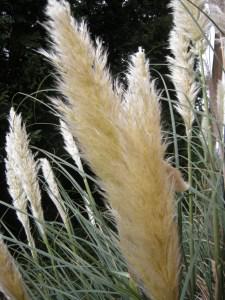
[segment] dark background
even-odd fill
[[[53,93],[47,90],[54,88],[53,71],[46,61],[37,53],[38,49],[47,47],[48,38],[42,25],[45,19],[44,10],[47,0],[0,0],[0,183],[0,200],[10,203],[10,198],[8,194],[4,174],[4,160],[5,154],[4,150],[5,138],[8,126],[7,121],[7,115],[12,105],[21,112],[31,138],[31,144],[35,146],[49,151],[58,155],[65,155],[62,148],[62,140],[57,130],[57,120],[41,102],[48,104],[47,96]],[[138,50],[139,45],[143,47],[151,63],[153,77],[159,77],[156,71],[162,74],[168,74],[168,70],[165,65],[168,45],[168,36],[172,23],[172,18],[167,6],[169,1],[165,0],[148,0],[144,1],[130,0],[125,1],[113,0],[98,1],[82,0],[70,0],[74,15],[77,19],[86,18],[93,38],[97,36],[102,38],[109,54],[109,63],[111,71],[114,77],[124,78],[123,74],[126,69],[128,56]],[[2,219],[12,231],[17,231],[18,227],[15,218],[15,213],[0,205],[0,215]],[[55,217],[55,211],[50,201],[46,198],[44,203],[47,220]],[[166,103],[163,107],[163,123],[169,122],[169,113]],[[158,80],[158,88],[163,89],[162,81]],[[69,184],[62,178],[63,185],[69,188]],[[33,96],[39,100],[33,100]]]

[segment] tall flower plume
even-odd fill
[[[165,151],[166,147],[162,140],[160,121],[160,114],[159,97],[155,90],[154,83],[150,81],[149,66],[143,50],[139,49],[137,53],[132,56],[128,74],[128,89],[124,99],[128,104],[128,108],[123,112],[122,125],[120,129],[122,158],[120,162],[117,166],[117,178],[119,182],[118,186],[112,186],[110,193],[113,200],[116,204],[119,212],[118,225],[120,229],[121,241],[121,247],[131,266],[131,270],[135,275],[141,274],[145,280],[144,284],[148,288],[153,299],[176,299],[178,290],[179,249],[176,223],[172,222],[174,215],[174,185],[178,186],[173,171],[170,173],[168,168],[173,168],[164,161]]]
[[[84,182],[87,182],[86,179],[82,163],[80,155],[79,150],[76,144],[72,134],[69,129],[65,122],[64,123],[61,119],[60,121],[60,129],[64,142],[64,146],[65,150],[69,153],[77,166],[84,180]],[[87,213],[90,221],[95,226],[96,224],[93,211],[92,210],[90,201],[88,197],[84,197],[85,207]]]
[[[9,193],[13,200],[13,204],[16,210],[16,214],[24,229],[27,237],[28,243],[30,247],[34,247],[34,242],[33,238],[31,234],[30,225],[27,209],[27,204],[28,200],[22,186],[21,180],[18,177],[14,169],[15,165],[14,164],[14,159],[12,151],[10,149],[10,140],[11,139],[7,138],[6,148],[7,158],[5,161],[6,169],[6,176],[8,187]]]
[[[179,250],[177,228],[174,218],[174,191],[176,183],[176,176],[170,171],[172,167],[164,161],[165,145],[162,140],[160,125],[160,116],[159,97],[155,91],[154,83],[150,83],[149,66],[141,49],[132,57],[128,77],[128,88],[123,100],[119,97],[119,93],[113,92],[112,81],[106,67],[106,55],[102,48],[101,43],[97,40],[95,48],[91,41],[85,23],[77,24],[72,18],[68,4],[64,1],[49,0],[46,13],[49,18],[46,27],[52,40],[52,53],[44,52],[47,58],[51,60],[59,74],[58,81],[58,88],[65,98],[65,102],[59,101],[54,103],[58,110],[60,115],[67,123],[72,133],[78,141],[84,158],[88,161],[99,179],[99,183],[112,207],[116,211],[116,215],[121,247],[129,266],[130,271],[145,289],[148,295],[157,300],[174,300],[178,298]]]
[[[47,158],[41,158],[39,160],[43,175],[46,182],[46,189],[49,196],[56,207],[61,218],[66,228],[69,229],[67,213],[67,210],[64,203],[62,198],[61,197],[55,177],[51,166]]]
[[[179,31],[183,33],[185,37],[194,42],[197,43],[204,38],[204,35],[209,25],[209,21],[206,14],[206,6],[207,0],[172,0],[170,3],[170,7],[172,8],[173,12],[174,24],[175,28],[174,29]]]
[[[168,58],[170,64],[171,76],[176,92],[178,101],[177,108],[178,111],[183,118],[187,134],[189,137],[194,119],[194,110],[196,98],[199,88],[198,84],[196,82],[196,77],[194,69],[195,59],[197,52],[201,51],[202,47],[202,42],[204,39],[204,34],[207,30],[209,23],[207,18],[201,11],[205,9],[206,0],[198,0],[193,2],[188,0],[172,0],[170,6],[173,10],[174,25],[170,35],[169,43],[169,47],[173,55],[174,56]]]
[[[25,127],[22,123],[22,119],[20,114],[16,114],[13,108],[10,111],[9,119],[10,129],[7,135],[6,140],[6,149],[9,156],[10,154],[10,160],[13,165],[13,171],[15,174],[17,182],[19,182],[21,186],[21,196],[25,195],[30,203],[32,213],[35,218],[36,223],[39,230],[42,235],[44,234],[43,221],[44,220],[42,207],[41,202],[41,194],[37,178],[37,172],[36,163],[32,154],[29,148],[29,138],[26,131]],[[25,202],[22,206],[24,206],[20,208],[24,208]]]
[[[117,136],[115,126],[113,121],[117,112],[116,106],[119,105],[119,100],[112,91],[112,81],[106,66],[107,56],[103,50],[100,40],[95,41],[97,45],[96,49],[90,39],[85,23],[77,24],[71,16],[69,5],[66,1],[58,2],[54,0],[50,0],[47,9],[47,14],[50,18],[46,26],[48,30],[54,45],[53,51],[47,55],[55,65],[61,77],[59,80],[59,89],[66,98],[67,105],[59,101],[56,104],[71,132],[81,141],[81,148],[88,156],[94,167],[98,169],[102,176],[105,176],[108,172],[104,162],[108,159],[107,153],[111,153],[115,158],[118,154],[118,149],[115,149]],[[87,127],[90,133],[87,136]],[[98,143],[95,142],[98,135]],[[83,101],[76,101],[81,98]]]

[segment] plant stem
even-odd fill
[[[202,55],[202,50],[200,50],[199,56],[200,62],[201,80],[202,92],[204,103],[205,114],[207,119],[207,123],[208,135],[207,134],[208,140],[208,149],[210,162],[213,154],[213,149],[212,130],[210,114],[209,109],[209,103],[207,94],[205,77],[204,70],[204,65]],[[207,160],[207,156],[205,159]]]
[[[217,193],[215,193],[215,194],[212,200],[213,200],[213,225],[213,229],[214,249],[214,257],[216,273],[215,292],[215,300],[221,300],[222,294],[221,295],[222,287],[221,281],[222,279],[222,267],[220,261],[220,235],[219,217],[217,205]]]
[[[172,128],[173,132],[174,150],[175,158],[176,168],[179,169],[179,156],[177,139],[176,134],[176,127],[174,115],[173,109],[170,97],[168,91],[166,91],[168,100],[170,113]],[[181,246],[182,244],[182,240],[183,226],[182,221],[183,223],[182,216],[182,203],[183,202],[179,201],[177,206],[178,222],[178,226],[180,242]]]
[[[214,257],[216,272],[215,295],[215,300],[221,300],[222,298],[221,292],[222,286],[221,287],[222,274],[222,270],[220,260],[220,247],[219,218],[217,204],[217,194],[216,192],[212,198],[213,204],[212,218],[213,228],[214,250]],[[202,51],[200,51],[200,56],[199,54],[200,60],[201,73],[202,91],[203,95],[205,112],[206,112],[208,133],[208,146],[209,154],[206,158],[206,162],[208,159],[208,163],[211,164],[211,169],[213,170],[215,169],[214,164],[215,156],[213,138],[212,134],[213,130],[213,126],[212,121],[216,122],[216,120],[210,118],[209,103],[206,88],[206,84],[205,79],[203,62],[202,55]],[[215,175],[211,174],[212,182],[215,182]],[[213,184],[213,188],[217,189],[217,183]]]
[[[93,209],[95,207],[93,207],[95,202],[93,197],[92,194],[88,181],[85,175],[83,178],[84,183],[88,196],[88,198],[85,205],[87,210],[88,216],[91,223],[95,226],[96,226],[95,217]]]
[[[192,193],[190,190],[188,195],[189,203],[189,232],[190,238],[189,242],[190,258],[190,263],[194,258],[194,254],[195,256],[194,249],[194,238],[193,222],[194,218],[193,203],[193,198]],[[187,144],[188,158],[188,181],[190,186],[192,186],[192,162],[191,145],[192,135],[190,130],[188,133],[187,131],[187,138],[188,146]],[[191,272],[190,282],[190,286],[191,298],[189,299],[194,299],[195,283],[195,271],[194,266]]]

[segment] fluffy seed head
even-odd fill
[[[13,108],[10,111],[9,119],[10,129],[6,137],[6,145],[7,153],[10,153],[11,161],[13,164],[13,169],[18,179],[21,183],[21,187],[23,191],[30,203],[33,215],[36,219],[41,221],[35,221],[42,235],[44,232],[43,226],[40,222],[44,222],[43,221],[43,212],[41,202],[41,195],[39,186],[37,178],[37,172],[36,163],[32,154],[29,148],[29,138],[26,132],[25,126],[22,123],[22,119],[20,113],[18,116],[15,112]]]
[[[63,222],[66,225],[64,226],[68,226],[67,214],[66,213],[66,208],[61,197],[55,178],[53,171],[49,162],[46,158],[41,158],[43,159],[39,159],[40,162],[43,175],[48,187],[47,186],[47,191],[49,196],[55,205]]]
[[[77,24],[72,20],[68,6],[65,2],[58,2],[51,0],[47,8],[48,23],[46,27],[52,40],[52,51],[55,55],[48,54],[47,57],[51,59],[59,74],[59,89],[67,101],[54,103],[71,131],[78,141],[84,158],[89,162],[93,170],[99,179],[99,184],[116,214],[121,247],[132,273],[143,286],[152,299],[169,300],[177,300],[178,294],[179,259],[180,259],[177,228],[174,218],[174,187],[164,161],[165,145],[162,140],[160,125],[160,116],[159,97],[155,90],[154,84],[149,82],[149,65],[141,48],[131,59],[131,63],[128,74],[128,89],[125,95],[125,102],[128,103],[127,107],[121,104],[120,93],[114,93],[111,80],[106,67],[106,55],[98,41],[94,47],[84,24]]]
[[[16,214],[24,229],[27,237],[28,242],[30,247],[34,248],[34,241],[31,234],[29,218],[27,212],[27,204],[28,200],[22,186],[21,180],[20,179],[15,172],[15,166],[13,157],[12,152],[9,151],[8,147],[8,143],[6,143],[6,145],[7,159],[5,160],[6,170],[6,176],[8,187],[9,192],[13,200],[13,204],[16,210]]]
[[[188,1],[175,0],[171,2],[171,7],[173,8],[174,26],[170,34],[169,47],[174,57],[169,57],[168,60],[170,64],[171,77],[176,91],[178,101],[177,110],[184,120],[187,135],[190,135],[194,118],[195,101],[199,90],[199,86],[196,82],[196,76],[194,71],[195,57],[196,47],[197,43],[199,48],[202,40],[202,33],[199,29],[198,24],[205,34],[207,26],[208,26],[204,16],[201,11]],[[201,0],[197,0],[194,4],[201,9],[203,9],[205,5],[205,1]]]
[[[79,150],[71,133],[66,123],[61,120],[60,121],[60,129],[64,142],[64,147],[65,149],[70,155],[72,157],[78,168],[81,172],[84,172],[83,167],[80,156]]]
[[[187,38],[195,43],[204,38],[204,35],[207,31],[209,27],[209,21],[206,15],[202,11],[206,13],[206,6],[207,0],[197,0],[193,1],[185,0],[173,0],[169,3],[173,11],[174,25],[176,29],[184,34]]]

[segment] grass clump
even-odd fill
[[[48,21],[45,25],[51,40],[51,51],[41,51],[54,66],[57,74],[57,90],[61,98],[51,100],[59,119],[66,150],[74,160],[75,166],[49,153],[39,150],[43,157],[38,164],[30,149],[28,135],[20,117],[12,108],[9,119],[10,125],[6,146],[7,154],[6,165],[9,191],[13,199],[13,205],[27,236],[27,243],[20,242],[9,231],[5,238],[14,251],[30,299],[149,299],[156,300],[197,299],[224,299],[224,157],[224,110],[223,49],[221,15],[225,15],[224,6],[218,1],[171,1],[174,19],[174,24],[169,40],[171,55],[168,59],[170,65],[171,77],[175,90],[159,94],[149,71],[149,62],[142,47],[131,58],[126,76],[127,90],[112,79],[107,68],[107,56],[99,39],[92,43],[85,22],[78,23],[72,18],[69,5],[64,1],[49,0],[46,10]],[[41,204],[39,167],[41,167],[45,189],[58,210],[61,222],[46,222]],[[53,166],[68,179],[82,200],[82,204],[75,203],[54,175]],[[165,100],[169,103],[173,132],[163,133],[161,125],[160,100]],[[96,183],[107,202],[101,211],[97,205],[89,185],[92,180]],[[172,164],[167,152],[168,137],[174,144],[176,168]],[[182,136],[176,132],[176,112],[181,116],[186,133]],[[86,161],[96,175],[96,180],[85,173],[82,161]],[[83,181],[82,188],[71,174],[70,169],[78,171]],[[215,45],[210,44],[209,31],[215,29]],[[206,63],[209,51],[214,58],[212,66]],[[217,26],[215,10],[220,12]],[[33,224],[39,229],[34,235]],[[10,292],[1,289],[9,298]],[[171,100],[170,93],[177,98]]]

